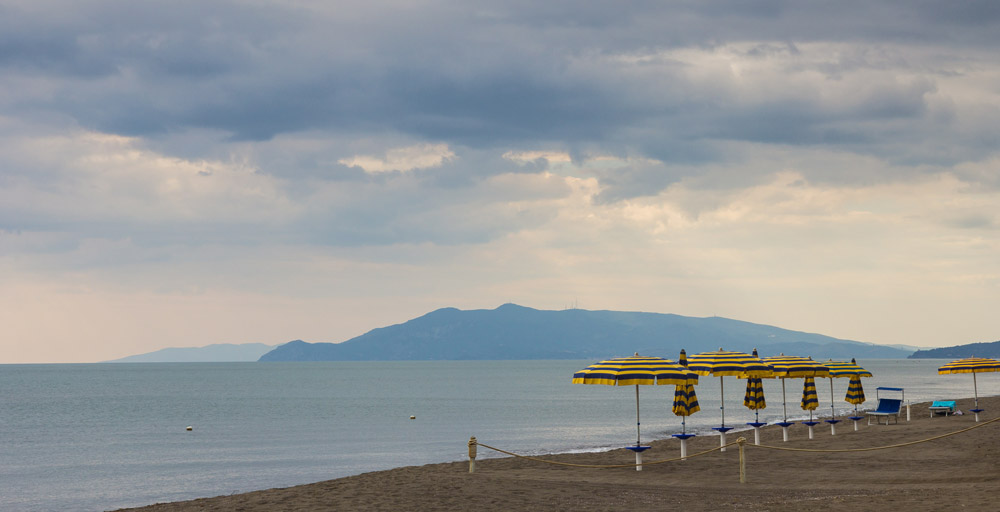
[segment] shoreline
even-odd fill
[[[804,425],[791,426],[789,443],[783,442],[781,428],[772,424],[761,429],[761,445],[812,450],[869,450],[832,452],[790,451],[753,446],[752,431],[730,432],[727,442],[746,436],[746,484],[739,484],[738,448],[697,457],[692,454],[719,447],[718,435],[697,436],[688,441],[688,460],[653,465],[649,462],[679,457],[679,442],[673,439],[655,440],[644,456],[644,468],[593,469],[550,464],[507,456],[482,458],[488,450],[479,446],[475,473],[470,474],[468,461],[402,467],[298,486],[130,508],[122,511],[173,512],[216,510],[498,510],[614,510],[625,506],[682,507],[688,511],[744,509],[748,510],[799,511],[808,506],[852,506],[862,510],[903,505],[909,511],[938,510],[945,507],[964,507],[968,510],[993,510],[996,506],[990,490],[1000,482],[1000,421],[986,423],[1000,416],[1000,397],[979,398],[983,412],[977,425],[972,414],[929,417],[928,402],[911,405],[911,421],[907,422],[905,406],[898,424],[869,425],[862,419],[856,432],[848,419],[838,424],[837,435],[831,435],[829,425],[821,423],[815,427],[815,439],[809,440]],[[634,454],[621,447],[612,451],[547,455],[539,459],[571,464],[634,464]],[[876,450],[872,448],[919,441],[971,427],[977,427],[966,432],[908,446]],[[973,398],[957,399],[959,410],[971,410]]]

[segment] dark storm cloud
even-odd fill
[[[315,128],[357,132],[389,130],[476,146],[535,140],[598,142],[651,116],[669,123],[672,108],[686,99],[656,97],[644,85],[619,84],[612,69],[583,73],[572,66],[587,55],[776,38],[781,41],[909,39],[954,44],[997,40],[991,26],[998,10],[989,3],[965,4],[944,10],[937,2],[894,6],[885,3],[803,8],[799,3],[682,2],[627,5],[577,2],[450,4],[429,2],[400,12],[391,4],[353,10],[344,5],[318,12],[275,4],[177,2],[173,3],[90,2],[57,5],[59,9],[5,7],[0,49],[0,64],[10,72],[40,75],[53,82],[59,93],[48,101],[34,101],[36,110],[55,109],[72,114],[83,126],[139,136],[192,128],[223,129],[237,139],[264,140],[279,134]]]
[[[468,154],[490,152],[495,156],[441,167],[422,181],[426,187],[471,186],[477,179],[513,168],[497,156],[510,149],[566,151],[579,165],[589,154],[639,159],[613,172],[595,173],[604,188],[597,200],[608,201],[653,194],[682,178],[678,165],[697,174],[697,164],[735,159],[726,143],[832,148],[906,165],[944,165],[987,157],[994,150],[991,138],[967,135],[996,129],[995,120],[956,131],[954,115],[928,105],[938,77],[962,76],[965,56],[981,55],[1000,44],[999,14],[994,2],[854,2],[823,4],[784,1],[748,2],[713,0],[680,2],[388,2],[361,4],[274,2],[37,2],[0,5],[0,69],[7,92],[0,95],[0,114],[23,119],[68,119],[84,129],[143,138],[145,146],[188,158],[225,158],[231,144],[268,141],[310,132],[343,142],[326,152],[294,150],[261,156],[259,172],[288,179],[287,191],[307,193],[310,185],[294,179],[370,180],[361,170],[332,163],[353,154],[346,140],[385,137],[447,144]],[[719,48],[746,62],[782,62],[767,75],[744,83],[731,76],[699,77],[691,71],[702,63],[676,60],[670,52],[690,50],[703,58]],[[802,54],[810,43],[841,44],[831,55]],[[933,59],[922,61],[898,48],[932,48]],[[193,132],[209,140],[182,144]],[[635,163],[645,158],[659,159],[663,164]]]

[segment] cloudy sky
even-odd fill
[[[174,346],[253,342],[342,341],[377,327],[399,323],[441,307],[489,310],[509,301],[538,309],[584,308],[721,316],[873,343],[941,346],[1000,340],[1000,3],[927,1],[837,2],[707,0],[634,2],[417,0],[355,2],[283,1],[96,1],[0,0],[0,363],[98,361]]]

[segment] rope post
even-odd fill
[[[739,469],[740,483],[742,484],[746,483],[745,458],[745,448],[746,438],[741,437],[737,440],[739,451]]]
[[[908,423],[911,419],[911,405],[909,401],[908,400],[906,407],[906,420]]]
[[[469,457],[469,472],[474,474],[475,470],[475,461],[477,454],[477,441],[475,436],[471,436],[468,443]]]

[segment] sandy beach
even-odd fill
[[[479,459],[472,475],[467,461],[393,469],[300,486],[148,506],[130,510],[150,512],[194,511],[419,510],[620,510],[631,507],[653,510],[679,509],[689,511],[733,510],[782,511],[814,509],[931,511],[940,509],[995,510],[1000,507],[995,489],[1000,482],[1000,421],[988,422],[1000,416],[1000,397],[980,398],[981,420],[977,425],[972,414],[930,417],[927,403],[912,405],[910,422],[906,422],[905,409],[898,424],[869,425],[861,420],[858,432],[847,419],[837,425],[836,437],[825,422],[815,427],[815,438],[809,441],[805,425],[791,426],[789,442],[783,442],[781,428],[772,425],[761,430],[761,445],[818,450],[864,449],[918,441],[980,425],[966,432],[918,444],[887,449],[851,452],[807,452],[778,450],[754,446],[753,430],[728,434],[728,441],[746,437],[746,483],[739,482],[739,450],[735,447],[682,461],[643,466],[641,473],[633,468],[599,469],[562,466],[511,457]],[[634,453],[623,449],[609,452],[544,456],[545,460],[588,465],[634,464]],[[670,439],[654,442],[643,458],[647,462],[679,457],[679,442]],[[688,441],[688,456],[719,446],[719,437],[705,434]],[[971,398],[957,400],[961,411],[973,408]],[[479,455],[490,452],[480,445]],[[478,441],[490,446],[489,438]]]

